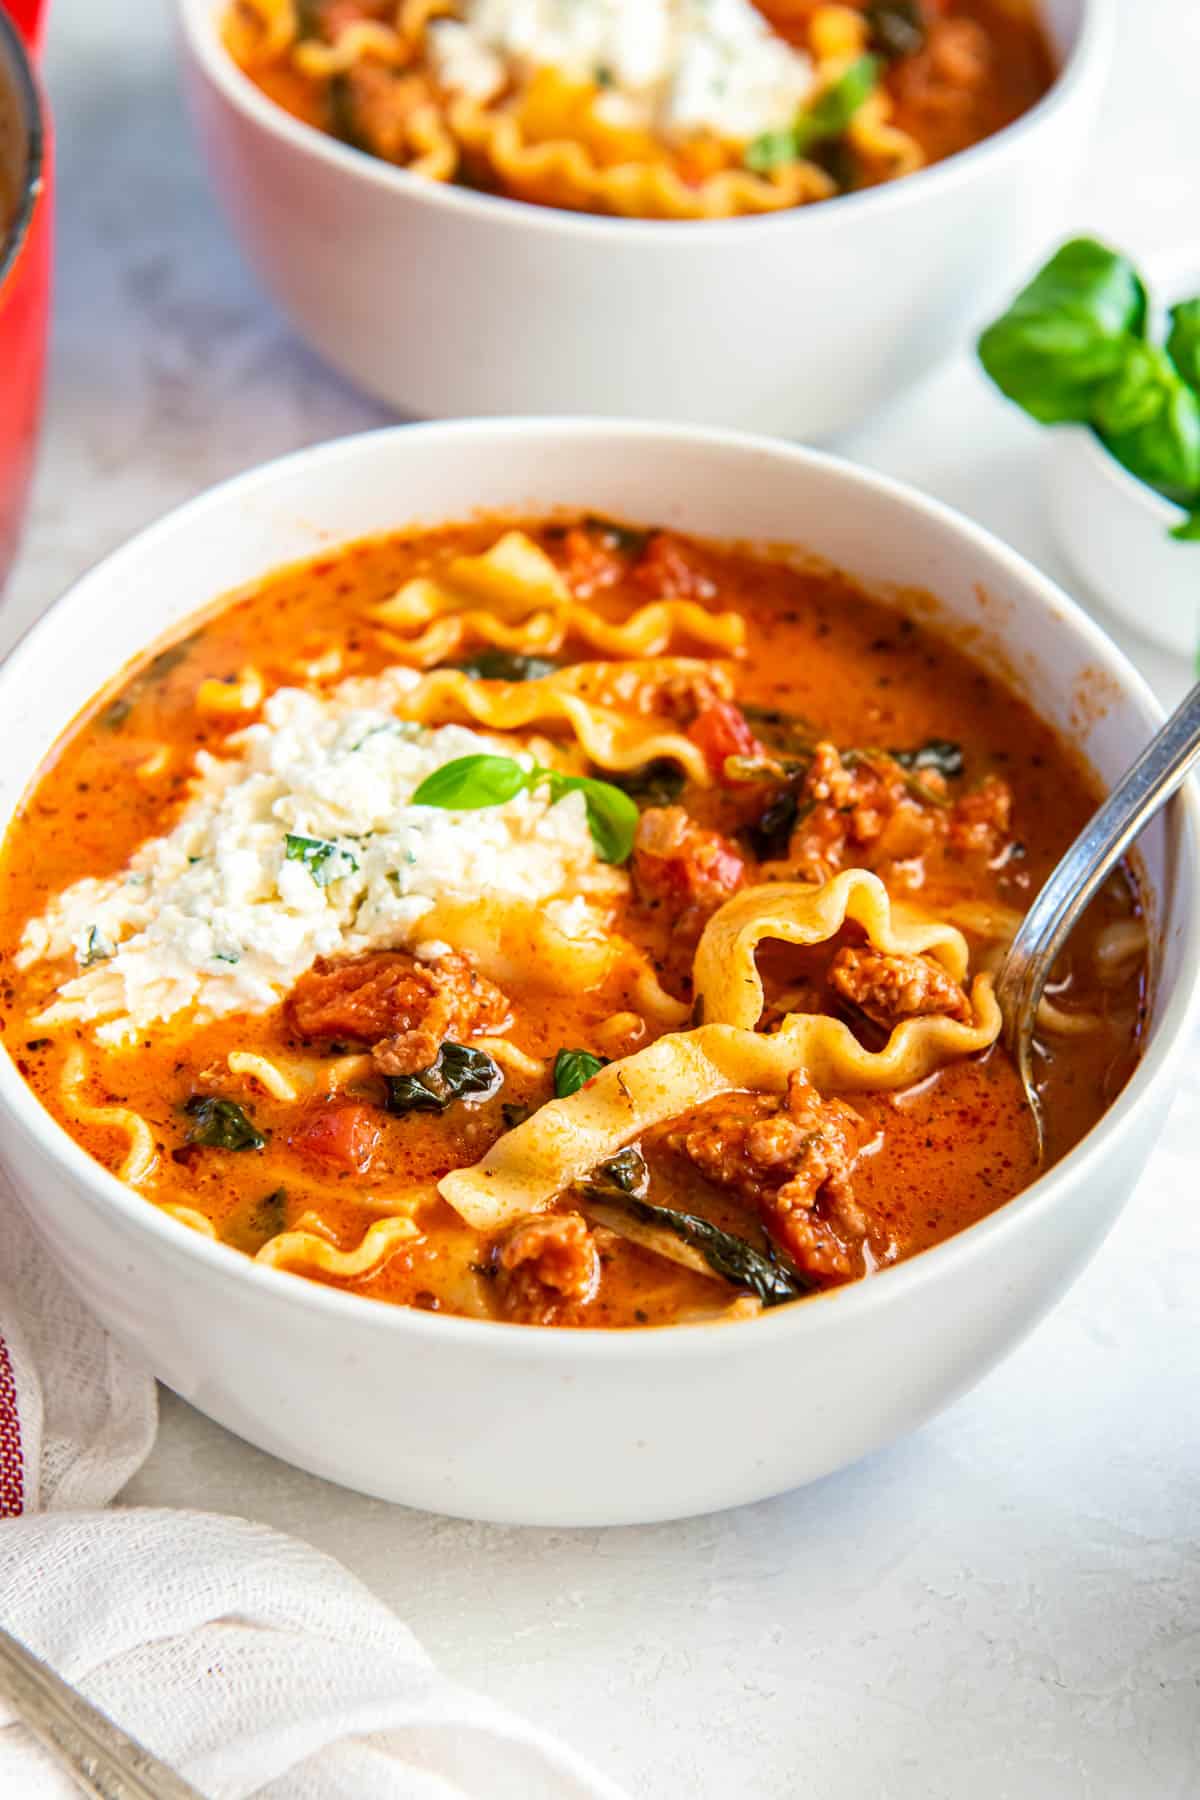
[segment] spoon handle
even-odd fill
[[[1006,1040],[1013,1046],[1022,1016],[1035,1010],[1054,962],[1086,906],[1156,812],[1179,787],[1200,755],[1200,686],[1196,684],[1067,851],[1036,898],[1012,942],[996,989],[1004,1013]]]
[[[197,1790],[119,1728],[16,1639],[0,1627],[0,1696],[10,1703],[37,1739],[62,1763],[83,1794],[98,1800],[204,1800]]]

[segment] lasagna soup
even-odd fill
[[[775,212],[896,178],[968,147],[1010,123],[1036,103],[1054,80],[1052,60],[1031,0],[760,0],[466,0],[234,0],[224,25],[231,55],[268,96],[299,118],[361,150],[432,180],[464,184],[527,202],[633,217],[700,219]]]
[[[122,677],[68,732],[28,796],[5,845],[0,920],[4,1040],[35,1095],[91,1155],[182,1225],[279,1269],[395,1304],[526,1325],[628,1327],[747,1316],[877,1272],[982,1218],[1038,1173],[1036,1133],[1000,1035],[992,975],[1030,899],[1097,801],[1083,769],[1021,701],[940,637],[830,572],[763,549],[712,544],[595,517],[491,521],[357,543],[241,592]],[[1127,1078],[1138,1053],[1147,950],[1135,880],[1124,872],[1100,895],[1067,950],[1041,1014],[1039,1071],[1050,1161],[1088,1131]]]

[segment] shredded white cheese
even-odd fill
[[[73,957],[80,972],[63,985],[43,1020],[103,1021],[94,1035],[104,1043],[126,1042],[144,1027],[188,1010],[198,1022],[232,1012],[266,1011],[321,956],[403,946],[424,950],[422,920],[441,902],[522,901],[539,907],[565,935],[595,934],[626,878],[597,859],[579,792],[550,805],[544,789],[493,808],[458,813],[411,804],[412,793],[431,772],[455,758],[482,752],[519,754],[512,745],[455,725],[426,729],[396,719],[392,707],[417,678],[405,668],[346,682],[325,698],[298,689],[280,689],[264,704],[262,721],[230,736],[224,757],[199,753],[189,801],[170,833],[143,843],[120,875],[74,883],[26,926],[18,964]]]
[[[435,69],[444,87],[484,102],[496,96],[514,76],[520,80],[540,68],[553,68],[572,80],[596,83],[605,90],[599,103],[601,111],[671,136],[706,131],[739,143],[790,124],[815,85],[811,59],[776,34],[750,0],[465,0],[458,19],[435,21],[429,29]]]

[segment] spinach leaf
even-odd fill
[[[117,731],[127,720],[136,704],[144,698],[148,688],[185,660],[196,645],[198,634],[193,633],[174,643],[152,657],[143,670],[129,682],[123,691],[99,713],[99,723],[107,729]]]
[[[913,54],[924,46],[927,27],[921,0],[869,0],[864,14],[873,43],[889,58],[897,58]]]
[[[323,888],[359,869],[359,863],[353,854],[335,843],[298,834],[287,834],[285,841],[285,860],[303,863],[316,885]]]
[[[793,834],[797,827],[813,809],[815,802],[809,801],[801,803],[796,785],[788,784],[778,788],[756,821],[746,827],[744,835],[755,857],[761,861],[779,860],[787,854]]]
[[[472,679],[512,682],[520,682],[543,678],[556,672],[558,665],[545,658],[520,654],[493,647],[481,650],[471,657],[453,665]]]
[[[756,736],[771,749],[810,757],[821,734],[813,723],[802,716],[791,714],[777,708],[742,702],[741,711],[754,729]]]
[[[1191,511],[1186,519],[1171,529],[1170,536],[1180,542],[1193,542],[1200,541],[1200,507]]]
[[[620,1205],[642,1224],[668,1231],[699,1252],[715,1274],[755,1294],[767,1307],[788,1303],[802,1296],[811,1286],[799,1269],[776,1252],[769,1256],[754,1249],[749,1243],[696,1215],[650,1203],[644,1199],[610,1187],[583,1186],[585,1196],[609,1205]]]
[[[1168,354],[1181,377],[1194,389],[1200,391],[1200,297],[1177,303],[1169,310],[1170,325],[1165,347]]]
[[[1014,300],[1008,311],[985,330],[976,345],[982,366],[1001,391],[1042,423],[1090,421],[1097,388],[1122,366],[1133,343],[1145,336],[1147,292],[1130,260],[1095,240],[1081,237],[1064,244]]]
[[[99,724],[110,730],[117,730],[124,724],[133,710],[134,696],[128,693],[120,696],[103,709],[99,716]]]
[[[504,1125],[506,1131],[511,1131],[524,1122],[531,1116],[533,1109],[528,1103],[504,1102],[501,1106],[501,1114]]]
[[[647,1193],[650,1179],[649,1170],[641,1151],[635,1146],[627,1146],[600,1166],[596,1172],[597,1176],[610,1183],[626,1195],[641,1197]]]
[[[553,1083],[556,1097],[562,1098],[570,1096],[579,1090],[605,1066],[605,1060],[585,1050],[564,1048],[557,1053],[553,1070]]]
[[[609,782],[587,777],[571,776],[537,765],[528,771],[512,758],[483,754],[458,758],[437,769],[420,784],[412,796],[413,804],[463,811],[488,808],[505,803],[524,791],[531,791],[543,783],[549,787],[552,804],[574,790],[583,793],[589,829],[599,858],[608,863],[622,863],[631,853],[638,820],[637,807],[628,796]]]
[[[241,1106],[227,1098],[211,1095],[194,1095],[186,1102],[184,1110],[193,1120],[187,1134],[187,1142],[232,1151],[262,1150],[267,1140],[255,1127]]]
[[[744,158],[745,166],[757,173],[766,174],[783,165],[803,158],[815,146],[840,136],[878,85],[881,69],[880,58],[866,53],[849,64],[796,119],[791,128],[763,133],[748,145]]]
[[[948,779],[960,778],[964,771],[964,759],[961,745],[950,740],[930,739],[914,750],[894,749],[887,753],[905,769],[912,771],[932,769]]]
[[[1200,492],[1200,396],[1183,380],[1165,351],[1141,342],[1132,346],[1122,366],[1097,392],[1093,414],[1094,425],[1105,445],[1121,464],[1142,481],[1173,498],[1187,503]]]
[[[609,778],[610,783],[644,806],[666,806],[678,800],[684,787],[686,778],[683,770],[669,759],[660,758],[623,773],[612,773]]]
[[[496,1063],[483,1051],[448,1041],[441,1045],[435,1062],[427,1069],[408,1075],[387,1077],[387,1110],[397,1116],[416,1111],[442,1112],[457,1100],[488,1098],[497,1092],[504,1079]]]
[[[616,549],[628,556],[638,555],[644,550],[651,533],[643,528],[630,527],[597,515],[587,515],[582,522],[585,530],[606,540],[609,547]]]

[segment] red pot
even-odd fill
[[[27,497],[40,414],[44,357],[49,310],[52,224],[52,149],[49,113],[32,64],[40,43],[44,0],[0,0],[0,588],[13,559]]]

